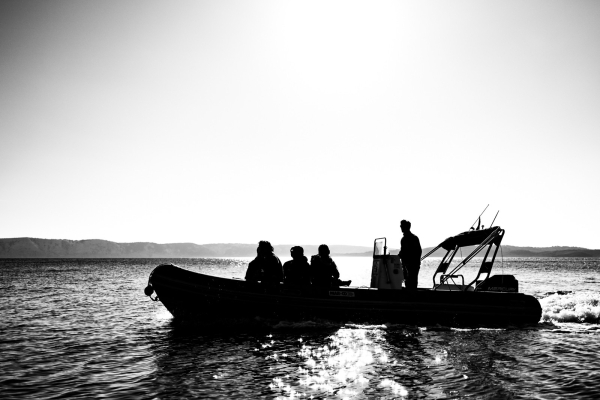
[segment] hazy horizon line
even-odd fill
[[[0,238],[0,240],[23,239],[57,240],[80,241],[87,241],[96,240],[114,243],[130,244],[139,243],[149,243],[161,245],[178,244],[192,244],[201,246],[206,245],[229,245],[234,244],[247,245],[258,244],[258,242],[214,242],[210,243],[180,242],[164,242],[142,241],[123,241],[123,242],[106,239],[95,238],[85,239],[48,238],[35,237],[31,236],[23,236],[19,237],[8,237]],[[503,244],[502,247],[523,247],[540,249],[545,248],[572,248],[588,250],[600,250],[600,248],[588,248],[580,246],[568,245],[531,246],[521,245]],[[284,243],[275,243],[268,241],[274,246],[318,246],[324,243],[314,244],[304,243],[300,244]],[[360,247],[370,248],[373,246],[349,244],[335,244],[328,244],[328,246],[337,246]],[[432,245],[422,246],[423,249],[436,247],[437,245]],[[389,245],[388,248],[392,248]]]

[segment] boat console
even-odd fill
[[[380,289],[402,289],[402,284],[404,281],[403,271],[400,259],[398,255],[392,255],[387,253],[387,247],[386,238],[377,238],[374,242],[373,261],[370,287]]]
[[[497,226],[488,229],[470,230],[448,238],[441,243],[421,258],[421,262],[439,249],[444,249],[446,252],[436,270],[433,277],[433,291],[500,292],[518,292],[518,282],[513,275],[499,275],[491,276],[491,271],[505,231]],[[388,254],[386,238],[377,238],[374,242],[373,261],[370,287],[380,289],[402,289],[404,280],[402,265],[399,256]],[[481,262],[479,270],[475,279],[469,283],[465,283],[464,275],[457,273],[471,260],[484,250],[486,250]],[[472,251],[448,272],[454,258],[459,251],[466,247],[471,247]]]

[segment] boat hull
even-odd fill
[[[443,291],[421,289],[416,291],[357,288],[328,289],[311,286],[298,286],[278,284],[272,285],[255,284],[241,280],[215,277],[190,271],[171,265],[160,265],[152,272],[149,282],[159,299],[175,318],[209,320],[224,318],[248,318],[261,317],[282,320],[307,320],[324,319],[344,322],[367,323],[393,323],[426,325],[437,324],[455,326],[485,326],[537,324],[541,317],[541,306],[534,297],[520,293]]]

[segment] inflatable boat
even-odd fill
[[[490,275],[504,232],[500,226],[487,229],[467,231],[447,239],[421,259],[426,258],[442,247],[446,252],[434,274],[432,287],[408,290],[403,286],[404,276],[399,256],[388,253],[385,238],[375,239],[374,246],[371,282],[370,287],[316,287],[311,285],[267,284],[211,276],[183,269],[171,264],[160,265],[151,272],[145,294],[162,303],[176,319],[212,320],[222,318],[252,318],[260,317],[294,321],[323,319],[343,322],[366,323],[387,323],[456,326],[491,326],[537,324],[541,317],[541,305],[535,297],[518,292],[518,282],[513,275]],[[485,251],[477,276],[472,282],[466,284],[459,270],[482,251]],[[458,250],[468,246],[475,247],[469,255],[457,263],[451,264]]]

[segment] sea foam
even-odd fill
[[[564,294],[556,293],[540,300],[542,308],[542,321],[572,322],[587,323],[600,323],[600,293],[588,292],[580,292],[578,293],[570,293]]]

